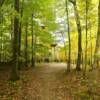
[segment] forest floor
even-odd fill
[[[44,64],[38,65],[38,66],[33,68],[29,68],[26,70],[24,70],[20,71],[20,80],[13,82],[7,80],[9,77],[9,70],[3,71],[2,69],[0,72],[0,100],[100,100],[100,70],[96,69],[90,72],[87,72],[85,79],[84,78],[82,72],[77,72],[74,70],[69,74],[66,73],[66,64],[62,63],[53,63],[49,64]]]

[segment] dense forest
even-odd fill
[[[0,0],[0,100],[100,100],[100,58],[100,0]]]

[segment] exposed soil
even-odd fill
[[[56,63],[58,64],[53,63],[51,64],[42,64],[34,68],[30,68],[26,70],[20,71],[20,80],[16,82],[11,82],[6,80],[9,78],[9,70],[4,71],[0,71],[0,100],[100,100],[100,70],[95,70],[91,72],[90,73],[89,71],[84,80],[84,78],[82,72],[79,72],[73,71],[69,74],[66,73],[66,64],[62,63]]]

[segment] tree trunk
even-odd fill
[[[18,37],[19,33],[19,19],[16,15],[14,18],[14,32],[13,45],[13,64],[12,68],[11,77],[10,79],[13,81],[15,81],[19,79],[18,72],[18,42],[19,38],[18,40],[19,36]],[[19,14],[19,0],[15,0],[15,9]]]
[[[68,5],[68,1],[66,0],[66,9],[67,19],[67,23],[68,27],[67,25],[68,29],[68,34],[69,46],[69,50],[68,59],[67,72],[70,72],[70,68],[71,58],[71,44],[70,33],[70,29],[69,20],[69,16]]]
[[[21,39],[22,27],[22,22],[20,20],[19,33],[19,42],[18,43],[19,47],[18,50],[19,48],[18,53],[19,58],[18,56],[19,60],[19,64],[18,68],[20,71],[20,66],[21,68],[20,63],[21,50]],[[23,16],[23,6],[24,0],[23,0],[21,6],[20,13],[21,19]]]
[[[90,27],[90,35],[91,47],[91,67],[93,70],[93,66],[92,63],[93,59],[92,58],[93,54],[92,51],[93,53],[92,48],[93,50],[92,42],[92,38],[91,34],[92,36],[91,29]]]
[[[36,66],[35,65],[34,54],[35,51],[34,50],[34,39],[33,26],[33,13],[32,16],[32,30],[31,28],[32,36],[32,67]]]
[[[96,62],[98,67],[98,62],[99,58],[98,59],[99,54],[98,53],[100,50],[100,0],[99,0],[98,13],[98,29],[96,42],[95,53],[94,62],[95,64]]]
[[[88,22],[87,16],[88,12],[87,1],[87,0],[86,1],[86,40],[85,53],[85,70],[86,72],[87,64],[87,50],[88,40],[87,39],[88,31],[87,20]]]
[[[81,58],[82,52],[82,44],[81,46],[82,40],[82,32],[81,27],[80,20],[77,8],[76,1],[77,0],[71,1],[71,0],[69,1],[73,4],[74,8],[74,11],[76,19],[77,28],[78,32],[78,55],[77,59],[76,70],[79,71],[81,70],[81,63],[82,59],[81,61],[82,56]]]
[[[25,67],[28,67],[28,55],[27,51],[28,47],[28,43],[27,39],[28,35],[28,21],[26,21],[25,30]]]
[[[1,63],[3,58],[2,57],[3,45],[2,47],[3,41],[3,37],[2,39],[3,35],[3,27],[2,26],[4,25],[0,25],[0,30],[1,28],[0,33],[0,38],[1,36],[0,41],[1,39],[0,48],[0,61]],[[2,10],[0,13],[1,17],[0,15],[0,24],[3,24],[3,19]]]

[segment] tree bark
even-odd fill
[[[94,55],[95,53],[94,58],[94,63],[97,63],[97,67],[98,65],[98,59],[99,61],[98,54],[99,56],[98,52],[100,51],[100,0],[99,0],[98,11],[98,28],[97,35],[96,44],[95,51]]]
[[[28,47],[28,43],[27,39],[28,35],[28,21],[26,21],[25,30],[25,67],[28,67],[28,52],[27,51]]]
[[[66,9],[67,19],[67,23],[68,27],[67,25],[68,29],[68,34],[69,46],[69,50],[68,59],[67,72],[70,72],[70,68],[71,58],[71,44],[70,33],[70,29],[69,20],[69,16],[68,5],[68,1],[66,0]]]
[[[82,56],[82,32],[81,28],[80,19],[77,8],[76,0],[72,1],[72,0],[69,1],[73,4],[74,8],[74,11],[76,19],[77,28],[78,34],[78,55],[77,59],[76,70],[79,71],[81,70],[81,60],[82,62],[81,58],[82,60],[81,54]]]
[[[20,21],[19,25],[20,23],[19,30],[19,39],[18,46],[19,46],[18,51],[18,55],[19,57],[18,56],[19,60],[19,64],[18,68],[20,71],[20,66],[21,68],[20,63],[21,51],[21,39],[22,27],[22,22]],[[23,16],[23,10],[24,0],[23,0],[21,6],[20,11],[20,15],[22,19]]]
[[[88,11],[87,0],[86,1],[86,40],[85,53],[85,70],[86,72],[87,64],[87,48],[88,42],[87,38],[88,32],[88,28],[87,23],[88,25],[87,21],[88,21],[87,17]]]
[[[14,32],[13,45],[13,64],[12,69],[11,78],[9,78],[13,81],[15,81],[19,79],[18,72],[18,45],[19,31],[19,19],[16,15],[14,18]],[[14,7],[15,5],[15,9],[19,14],[19,0],[15,0],[15,4]]]
[[[35,51],[34,50],[34,38],[33,25],[33,13],[32,16],[32,26],[31,30],[32,34],[32,67],[36,66],[35,65],[34,54]]]
[[[2,26],[4,25],[1,25],[0,28],[1,29],[0,32],[0,38],[1,36],[0,40],[1,38],[0,49],[0,61],[1,63],[3,58],[2,57],[3,46],[2,48],[3,41],[3,37],[2,39],[3,35],[3,27]],[[0,13],[1,17],[0,15],[0,24],[3,24],[3,19],[2,10]]]

